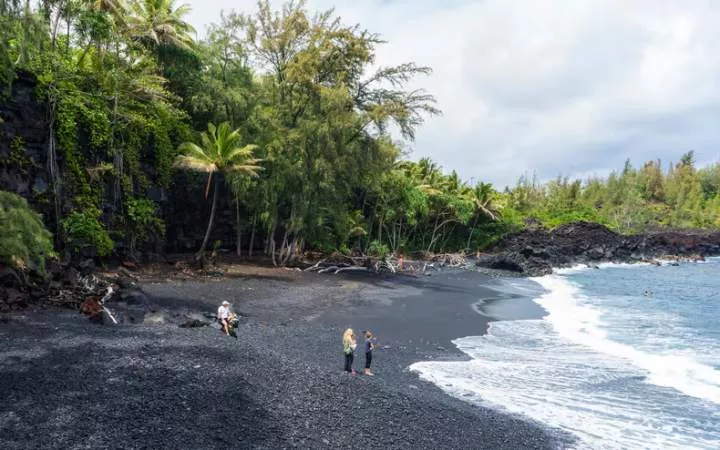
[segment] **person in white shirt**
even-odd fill
[[[223,301],[221,306],[218,308],[217,315],[218,320],[222,326],[225,334],[228,335],[230,334],[229,327],[229,321],[228,321],[230,314],[230,303],[227,301]]]

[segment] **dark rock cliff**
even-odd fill
[[[60,230],[55,221],[57,208],[63,215],[69,212],[69,201],[59,182],[57,204],[53,191],[53,186],[48,165],[49,127],[49,107],[36,96],[36,79],[32,74],[20,72],[12,85],[11,96],[0,99],[0,189],[16,193],[26,198],[36,211],[42,214],[48,229],[55,234]],[[185,252],[197,250],[203,239],[211,202],[203,197],[205,177],[200,174],[175,172],[168,188],[153,185],[145,192],[136,192],[135,195],[144,196],[151,199],[158,205],[167,230],[165,239],[142,247],[143,252],[152,258],[164,252]],[[226,195],[220,200],[211,242],[218,240],[226,247],[233,246],[236,238],[235,225],[235,212]],[[101,206],[105,223],[110,226],[117,213],[109,197]],[[60,147],[56,153],[55,161],[60,182],[67,181],[69,176],[62,157],[62,151]],[[124,236],[120,233],[115,233],[116,252],[122,254],[125,248]],[[112,180],[107,179],[103,191],[110,197]]]
[[[538,276],[551,273],[553,268],[566,267],[576,264],[591,264],[601,262],[638,262],[650,259],[668,256],[697,258],[720,254],[720,231],[683,230],[677,231],[663,231],[634,235],[620,235],[599,224],[584,222],[575,222],[558,227],[552,230],[540,229],[527,230],[509,235],[494,244],[477,261],[478,266],[512,271],[531,276]]]
[[[54,217],[51,201],[50,182],[47,175],[46,158],[48,143],[47,110],[44,104],[38,101],[35,96],[35,79],[31,74],[19,72],[17,79],[13,82],[11,94],[7,99],[0,99],[0,189],[16,193],[26,198],[45,219],[49,229],[55,230]]]

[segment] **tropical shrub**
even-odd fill
[[[81,211],[75,211],[62,221],[63,230],[65,234],[68,249],[73,256],[106,256],[110,254],[114,248],[114,244],[107,231],[99,219],[101,212],[97,208],[91,207],[86,207]]]
[[[18,269],[34,269],[43,274],[46,258],[53,255],[52,235],[44,226],[41,215],[31,209],[25,199],[15,194],[0,190],[0,227],[2,231],[0,235],[0,262]]]

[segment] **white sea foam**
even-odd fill
[[[542,320],[494,322],[485,336],[473,336],[455,340],[454,344],[472,359],[460,362],[420,362],[411,366],[423,379],[433,382],[462,399],[504,409],[571,432],[580,438],[579,448],[613,449],[618,448],[655,449],[687,448],[720,449],[720,371],[696,361],[691,352],[652,353],[609,339],[604,327],[603,311],[590,303],[577,286],[558,274],[534,279],[549,291],[536,300],[549,314]]]
[[[559,275],[568,275],[600,269],[617,268],[632,268],[646,266],[650,266],[651,264],[646,262],[626,263],[603,262],[598,264],[594,267],[591,267],[586,264],[577,264],[567,268],[559,268],[553,269],[553,273]]]
[[[553,269],[553,273],[562,275],[566,275],[583,272],[590,270],[593,270],[585,264],[576,264],[571,267],[567,268],[559,268]]]
[[[549,312],[546,320],[552,324],[555,331],[564,338],[610,356],[624,358],[636,366],[648,372],[648,381],[657,385],[676,389],[685,394],[720,404],[720,372],[706,365],[697,363],[691,357],[669,354],[660,355],[647,353],[636,349],[629,345],[618,343],[607,339],[607,334],[602,328],[601,312],[588,305],[581,304],[584,298],[577,286],[561,277],[549,276],[533,279],[551,292],[536,300]]]

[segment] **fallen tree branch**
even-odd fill
[[[362,266],[349,266],[351,267],[347,267],[339,268],[333,273],[336,274],[347,271],[366,271],[370,270],[366,267]]]
[[[331,271],[340,269],[342,267],[336,266],[338,265],[334,265],[322,269],[317,272],[320,273],[326,273]]]
[[[321,268],[320,266],[325,263],[326,260],[324,259],[319,261],[316,264],[311,267],[306,268],[304,271],[313,271],[317,270]]]

